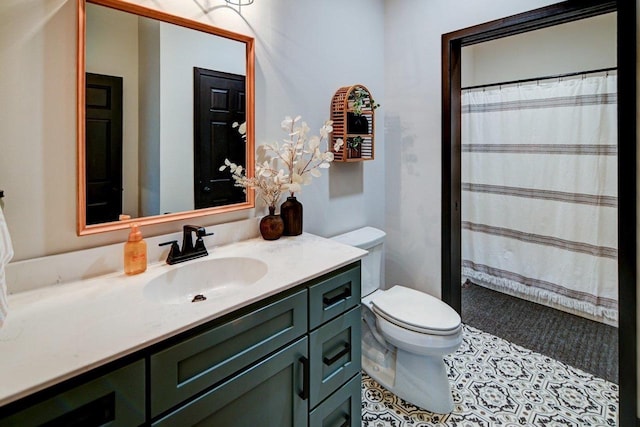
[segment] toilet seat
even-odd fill
[[[371,300],[371,306],[374,313],[397,326],[419,333],[442,336],[455,335],[461,330],[461,319],[457,312],[445,303],[431,295],[403,286],[397,285],[386,291],[379,292]]]

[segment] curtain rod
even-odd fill
[[[515,84],[529,82],[561,78],[575,76],[580,75],[584,75],[617,70],[617,67],[609,67],[611,68],[606,68],[584,71],[567,73],[540,77],[523,79],[510,81],[493,83],[466,87],[461,88],[461,90],[475,89],[496,86]]]

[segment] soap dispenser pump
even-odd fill
[[[135,223],[131,225],[131,230],[127,241],[124,246],[124,270],[125,274],[130,275],[138,274],[144,272],[147,267],[147,247],[146,243],[143,239],[138,224]]]

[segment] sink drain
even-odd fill
[[[198,294],[194,296],[191,302],[198,302],[205,301],[207,299],[204,295],[200,294]]]

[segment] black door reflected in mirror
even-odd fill
[[[246,148],[243,137],[232,124],[245,122],[245,76],[194,67],[194,74],[194,191],[195,209],[217,206],[241,202],[245,200],[246,196],[242,188],[236,186],[228,169],[220,172],[219,167],[224,164],[225,159],[246,167]]]
[[[122,142],[123,108],[122,99],[123,79],[119,77],[90,73],[86,73],[86,150],[85,154],[86,170],[86,224],[95,224],[117,220],[122,211],[122,164],[123,152]]]

